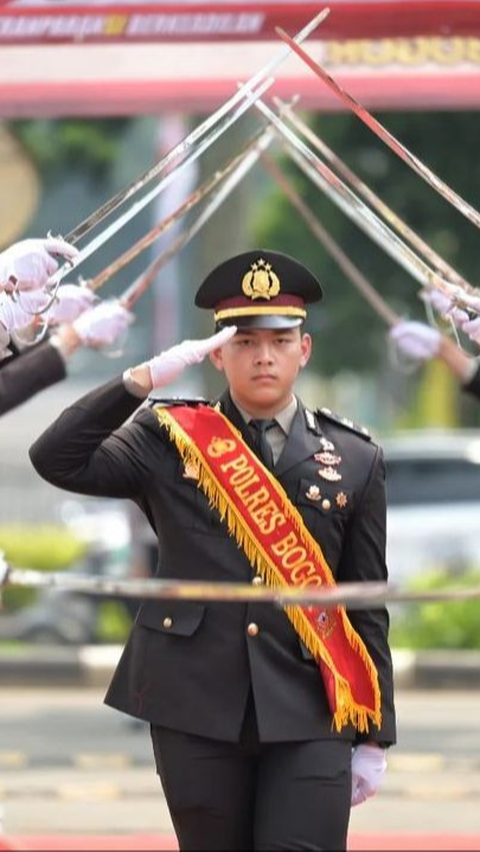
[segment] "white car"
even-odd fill
[[[402,582],[424,571],[445,568],[453,573],[461,572],[466,566],[480,565],[480,430],[425,431],[406,432],[382,441],[387,465],[387,562],[392,580]]]

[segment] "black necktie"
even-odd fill
[[[255,447],[260,458],[268,469],[273,469],[274,461],[272,448],[267,438],[266,432],[277,424],[275,419],[253,419],[249,421],[249,425],[253,428],[254,432]]]

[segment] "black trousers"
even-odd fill
[[[181,850],[333,850],[345,850],[350,810],[351,788],[351,742],[337,740],[317,740],[261,744],[258,740],[253,710],[249,709],[240,742],[232,743],[209,739],[154,726],[151,731],[156,764]]]

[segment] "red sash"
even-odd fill
[[[319,544],[305,527],[301,516],[277,480],[263,465],[243,440],[239,432],[222,413],[206,406],[163,408],[157,405],[154,410],[158,419],[177,448],[186,466],[196,469],[199,486],[227,526],[229,533],[243,550],[252,568],[258,571],[268,585],[275,588],[335,585],[335,581]],[[284,608],[294,628],[319,665],[336,729],[351,723],[359,732],[369,732],[369,721],[381,727],[381,698],[376,668],[361,638],[351,625],[344,607],[326,609],[319,606],[290,605]]]

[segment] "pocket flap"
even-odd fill
[[[144,626],[162,633],[183,636],[190,636],[195,633],[203,619],[205,612],[205,605],[200,603],[188,601],[149,601],[142,605],[135,622],[140,626]]]

